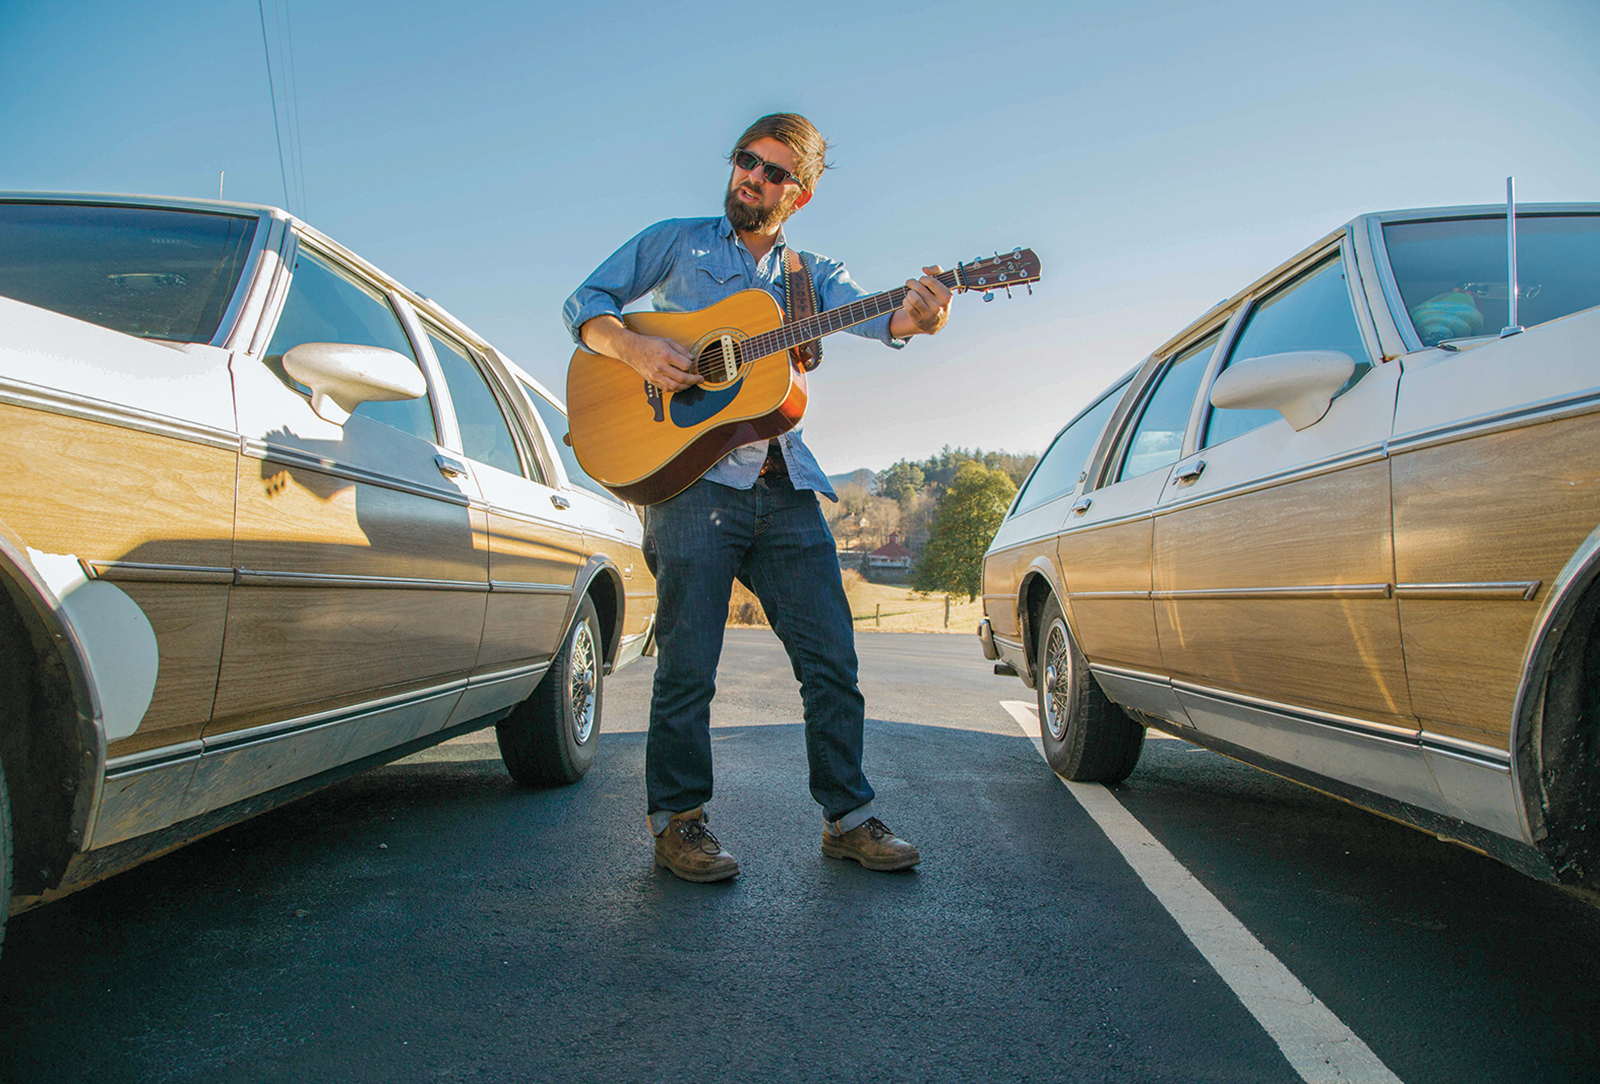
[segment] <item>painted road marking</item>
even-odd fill
[[[1398,1078],[1328,1007],[1317,998],[1140,824],[1103,785],[1061,781],[1101,828],[1203,956],[1278,1045],[1293,1068],[1309,1084],[1401,1084]],[[1043,758],[1036,707],[1021,701],[1001,701],[1001,707],[1014,718]]]

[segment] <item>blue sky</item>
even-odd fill
[[[828,470],[877,469],[951,445],[1034,452],[1094,393],[1201,312],[1358,212],[1499,200],[1512,173],[1523,201],[1600,200],[1600,8],[1591,0],[1343,2],[1055,3],[873,5],[815,0],[786,13],[745,4],[414,2],[289,4],[301,168],[285,201],[257,2],[236,0],[51,3],[5,0],[0,18],[0,189],[129,192],[214,197],[223,170],[226,198],[284,206],[442,304],[560,393],[570,349],[558,312],[565,295],[613,248],[655,219],[718,213],[731,142],[753,117],[784,108],[808,114],[833,144],[833,169],[788,232],[800,246],[843,259],[867,288],[890,289],[921,268],[1024,245],[1039,252],[1046,276],[1033,294],[987,304],[962,296],[947,331],[898,351],[836,335],[814,380],[805,434]],[[275,72],[284,64],[277,29],[285,0],[263,0]]]

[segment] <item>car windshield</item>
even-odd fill
[[[211,342],[240,278],[258,222],[251,216],[142,207],[36,203],[0,203],[0,295],[134,336],[180,342]]]
[[[1384,239],[1393,273],[1406,309],[1423,345],[1431,346],[1448,339],[1497,334],[1509,323],[1506,222],[1504,216],[1392,223],[1384,227]],[[1600,304],[1600,215],[1517,215],[1519,303],[1518,322],[1528,328]]]

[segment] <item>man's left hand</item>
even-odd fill
[[[938,265],[923,268],[924,277],[906,282],[907,293],[901,307],[891,321],[891,333],[898,337],[919,333],[936,334],[948,320],[952,292],[934,276],[943,273]]]

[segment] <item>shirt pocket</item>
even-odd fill
[[[703,262],[697,266],[696,278],[704,287],[713,284],[717,287],[724,287],[743,279],[744,275],[743,269],[732,264],[716,262]]]

